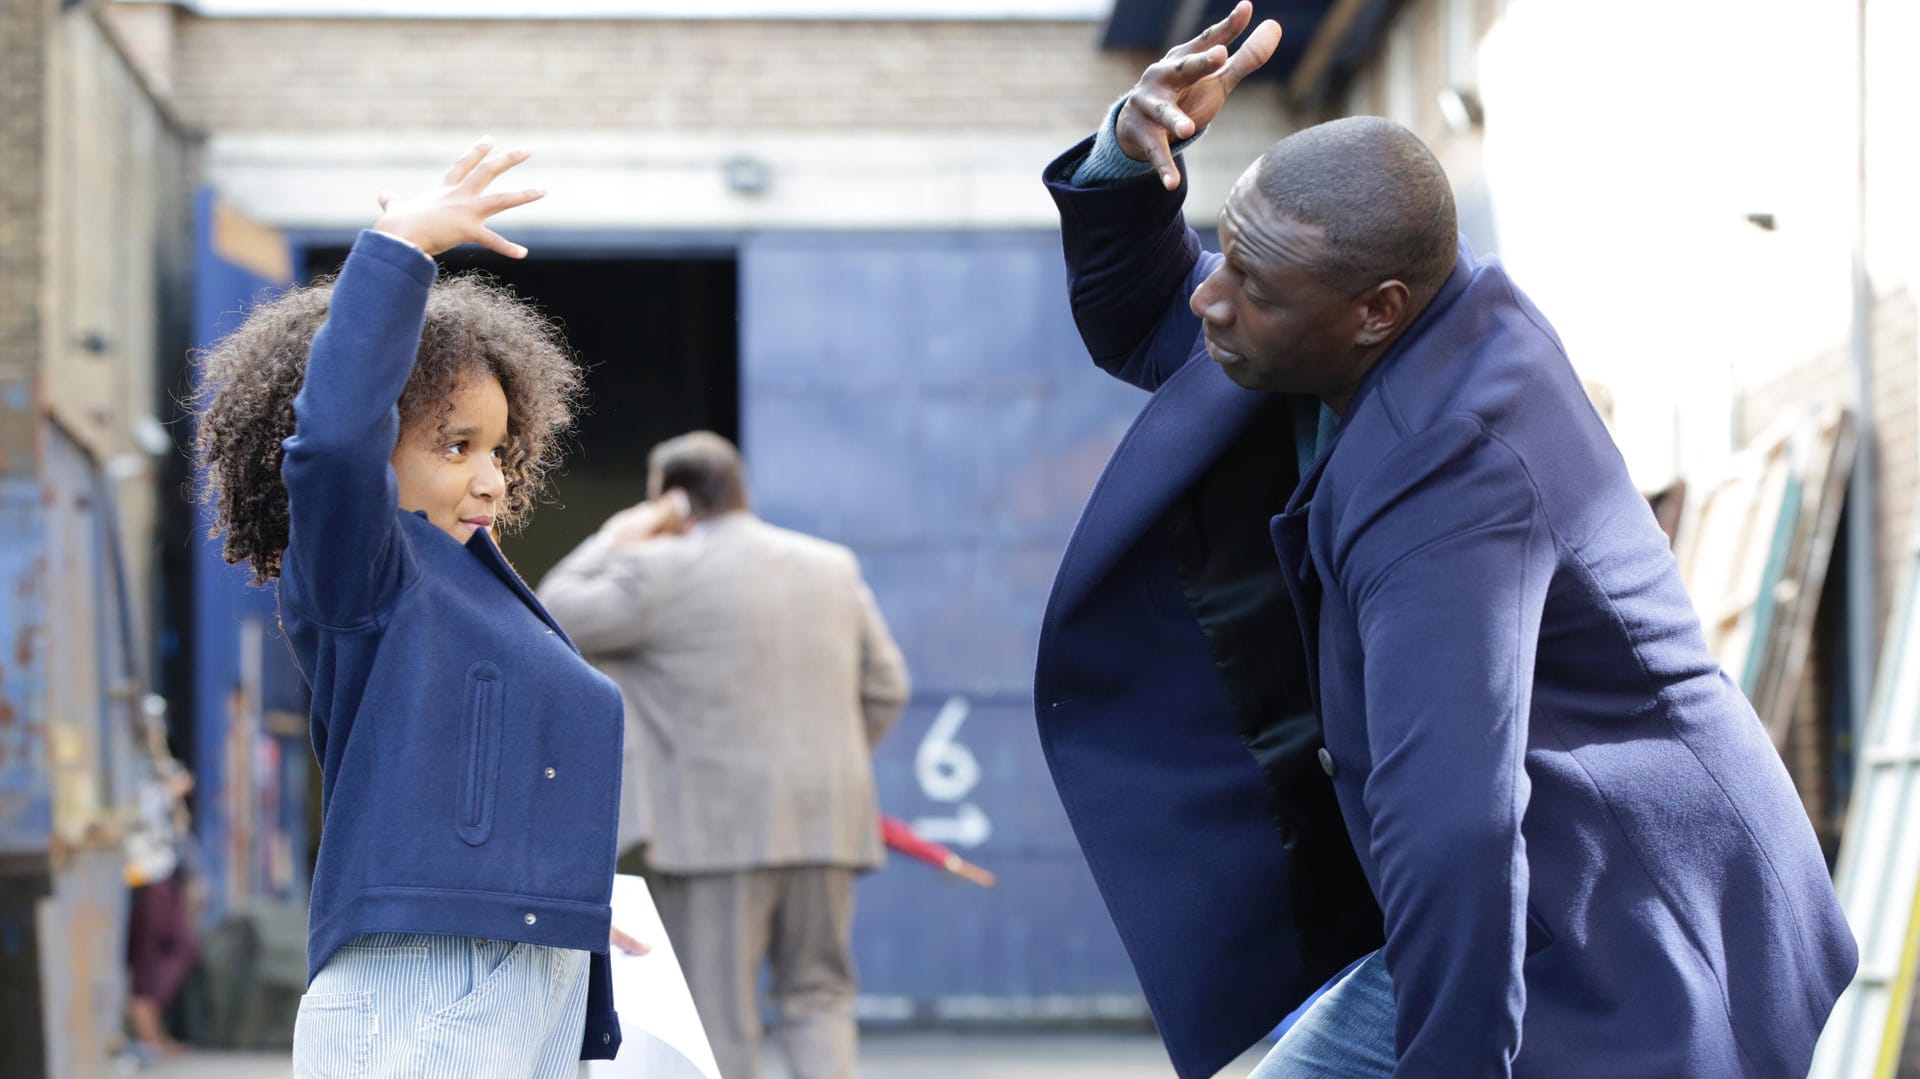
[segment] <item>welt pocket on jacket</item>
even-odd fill
[[[470,666],[465,680],[456,765],[460,769],[455,809],[456,832],[470,846],[486,843],[491,831],[502,737],[504,689],[500,669],[491,662],[481,661]]]

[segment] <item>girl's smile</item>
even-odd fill
[[[464,545],[478,529],[491,527],[507,492],[502,462],[508,439],[508,400],[495,376],[476,371],[463,378],[448,398],[446,407],[403,433],[391,459],[398,483],[400,509],[426,512],[429,521]]]

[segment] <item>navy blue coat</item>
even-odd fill
[[[1368,375],[1333,441],[1270,529],[1305,638],[1306,666],[1342,819],[1385,920],[1402,1076],[1784,1076],[1805,1074],[1820,1027],[1856,967],[1856,950],[1797,794],[1750,706],[1710,656],[1666,543],[1547,323],[1495,262],[1474,262],[1464,246],[1451,277],[1425,313]],[[1078,190],[1067,179],[1085,144],[1049,166],[1047,181],[1061,211],[1076,320],[1097,363],[1154,394],[1114,454],[1069,543],[1043,625],[1035,688],[1041,735],[1058,787],[1181,1075],[1207,1076],[1266,1031],[1314,987],[1296,943],[1287,851],[1275,834],[1258,775],[1225,714],[1214,666],[1191,619],[1160,591],[1171,571],[1149,525],[1245,424],[1262,396],[1236,387],[1205,354],[1187,296],[1216,264],[1180,217],[1181,198],[1152,179]]]
[[[280,611],[293,652],[312,689],[312,740],[321,767],[323,824],[311,898],[308,953],[310,978],[342,944],[365,932],[407,932],[528,942],[592,952],[583,1058],[612,1058],[621,1043],[607,957],[623,726],[620,690],[582,658],[482,529],[463,545],[419,515],[401,511],[390,458],[399,433],[398,401],[413,368],[436,264],[398,239],[363,231],[334,285],[328,318],[314,340],[281,470],[289,494],[290,536],[279,581]]]

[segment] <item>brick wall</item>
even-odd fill
[[[1905,581],[1915,524],[1915,491],[1920,482],[1920,402],[1916,398],[1916,300],[1904,289],[1877,299],[1872,317],[1872,385],[1874,440],[1863,452],[1870,453],[1876,488],[1876,567],[1879,601],[1877,624],[1882,627],[1882,637],[1873,643],[1876,650],[1884,644],[1884,629]],[[1839,345],[1767,382],[1742,388],[1740,437],[1753,438],[1789,409],[1815,402],[1832,401],[1852,405],[1854,395],[1851,354],[1846,345]]]
[[[1916,403],[1915,301],[1911,293],[1903,290],[1877,300],[1872,322],[1873,440],[1860,451],[1874,469],[1878,636],[1872,645],[1876,655],[1884,643],[1892,606],[1905,585],[1914,525],[1914,487],[1920,480],[1920,407]],[[1825,643],[1844,618],[1843,596],[1830,587],[1822,596],[1819,635],[1811,661],[1813,669],[1795,713],[1794,726],[1783,752],[1812,819],[1826,842],[1836,842],[1841,821],[1832,813],[1832,679],[1846,677]],[[1840,344],[1765,382],[1742,388],[1740,438],[1749,439],[1768,429],[1781,416],[1815,402],[1853,403],[1854,396],[1851,352]]]
[[[1875,481],[1878,500],[1878,549],[1880,553],[1880,626],[1886,627],[1891,608],[1904,584],[1914,536],[1916,487],[1920,487],[1920,401],[1916,395],[1916,362],[1920,357],[1920,346],[1916,342],[1916,297],[1907,291],[1881,298],[1875,305],[1872,335],[1876,438]]]
[[[929,22],[566,20],[322,20],[183,17],[177,24],[173,77],[181,116],[202,129],[224,133],[419,129],[648,130],[675,132],[987,131],[1086,130],[1150,58],[1097,51],[1097,25],[1083,22]]]

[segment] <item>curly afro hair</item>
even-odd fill
[[[310,345],[328,313],[334,279],[325,277],[256,305],[238,329],[196,359],[200,377],[191,404],[196,415],[195,460],[203,479],[199,497],[214,511],[209,537],[224,536],[223,556],[229,564],[250,563],[256,585],[277,578],[289,533],[288,494],[281,478],[282,442],[294,432],[293,401],[304,380]],[[562,438],[571,426],[583,376],[557,327],[506,287],[476,273],[442,279],[430,289],[418,358],[398,404],[403,432],[450,410],[450,394],[470,373],[492,374],[506,393],[509,421],[503,466],[508,491],[496,516],[496,532],[508,533],[523,524],[545,489],[548,472],[559,463]]]

